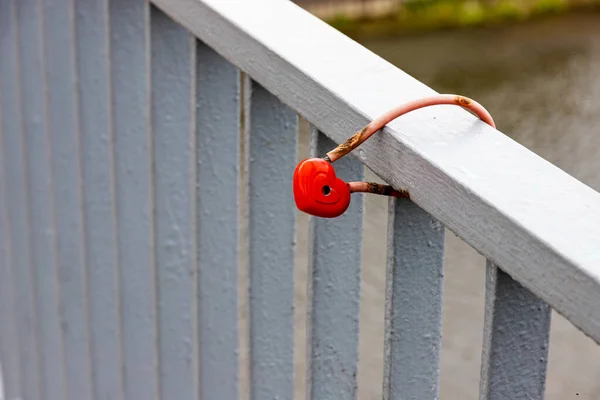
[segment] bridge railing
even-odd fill
[[[312,152],[319,156],[391,107],[435,92],[292,3],[279,0],[178,0],[132,1],[84,0],[70,1],[0,0],[0,344],[6,399],[237,399],[243,394],[240,385],[239,259],[244,259],[248,268],[249,386],[252,400],[294,397],[294,266],[297,214],[292,197],[291,180],[298,153],[298,114],[312,124]],[[362,179],[365,165],[394,187],[409,190],[413,200],[389,200],[384,398],[438,398],[445,226],[488,258],[480,398],[543,398],[551,307],[596,341],[600,341],[600,194],[457,107],[437,106],[413,112],[396,120],[336,166],[342,179]],[[356,398],[363,197],[357,194],[347,212],[335,220],[311,219],[309,241],[308,391],[312,399]]]

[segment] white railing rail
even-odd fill
[[[291,178],[297,159],[297,114],[312,123],[312,154],[320,156],[388,109],[434,91],[287,0],[80,0],[72,1],[0,0],[0,356],[7,399],[235,399],[240,397],[238,248],[243,247],[249,273],[249,379],[252,400],[294,397],[294,259],[296,230]],[[438,399],[445,225],[487,258],[486,309],[480,395],[481,399],[543,398],[551,307],[600,344],[600,194],[458,107],[438,106],[419,110],[394,121],[335,167],[343,179],[363,179],[365,165],[394,187],[411,191],[411,201],[390,199],[383,393],[385,399]],[[310,219],[308,387],[312,399],[349,399],[356,398],[363,197],[355,196],[347,213],[335,220]],[[240,244],[240,207],[246,211],[247,237]],[[242,169],[245,173],[246,195],[238,197]],[[240,111],[243,107],[245,136],[241,135]],[[241,146],[245,152],[245,166],[240,165]]]

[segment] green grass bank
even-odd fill
[[[328,23],[345,34],[355,39],[404,35],[449,29],[455,29],[473,27],[491,27],[511,23],[516,23],[573,12],[593,12],[598,14],[600,19],[600,0],[412,0],[399,3],[394,12],[378,17],[364,17],[352,18],[339,14],[332,18],[326,19]]]

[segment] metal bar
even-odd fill
[[[155,250],[157,267],[158,331],[160,382],[161,399],[191,399],[197,397],[197,305],[196,284],[197,280],[195,218],[196,175],[195,170],[195,38],[183,27],[155,8],[151,8],[151,81],[152,99],[151,106],[154,158],[154,194],[156,233]]]
[[[18,369],[18,347],[17,332],[15,328],[14,308],[11,265],[10,246],[10,231],[6,206],[6,187],[4,184],[4,174],[2,162],[0,165],[0,399],[7,398],[6,391],[13,399],[18,384],[15,371]],[[1,144],[0,140],[0,154],[2,154]],[[3,134],[0,128],[0,137]],[[2,117],[0,114],[0,121]]]
[[[357,373],[358,353],[362,242],[364,194],[352,194],[351,203],[347,211],[341,216],[335,219],[326,219],[311,217],[309,239],[309,311],[308,348],[310,361],[309,378],[310,399],[355,399],[357,395]],[[335,163],[337,176],[346,181],[364,179],[364,166],[351,154]],[[335,145],[332,141],[313,127],[311,131],[311,151],[314,157],[323,155]]]
[[[118,260],[119,270],[123,363],[123,376],[125,399],[158,400],[158,372],[154,246],[154,231],[152,190],[152,151],[150,135],[150,59],[149,6],[145,0],[126,1],[110,0],[109,9],[111,95],[117,211]]]
[[[293,341],[294,337],[294,272],[295,224],[296,215],[292,192],[289,187],[297,159],[297,115],[274,96],[250,79],[246,79],[244,88],[246,117],[245,122],[246,133],[245,141],[247,180],[247,207],[249,251],[250,355],[251,400],[274,399],[293,399],[294,379]]]
[[[108,0],[78,0],[75,4],[75,22],[78,87],[83,183],[86,259],[89,294],[93,398],[98,399],[108,398],[117,400],[123,398],[123,392],[118,291],[117,239],[115,214],[113,148],[110,98],[108,4]]]
[[[56,256],[59,284],[60,308],[66,365],[66,385],[68,398],[91,398],[91,361],[90,352],[87,280],[87,271],[85,260],[82,190],[79,127],[76,92],[75,44],[73,20],[73,3],[68,0],[44,0],[42,4],[43,30],[43,67],[46,73],[47,96],[46,101],[46,124],[47,134],[50,138],[52,182],[56,230]],[[26,101],[33,107],[33,96],[39,96],[39,86],[35,85],[36,91],[25,89],[24,94],[31,92]],[[29,131],[29,135],[44,133],[42,125],[40,132]],[[33,38],[24,37],[27,43],[36,42]],[[36,108],[35,113],[44,111]],[[29,64],[24,59],[22,65]],[[36,171],[30,171],[33,176]],[[34,17],[29,14],[26,18]]]
[[[388,220],[388,243],[384,355],[384,399],[439,399],[440,357],[442,326],[442,306],[444,263],[444,243],[445,231],[443,225],[408,199],[400,199],[390,198]]]
[[[600,336],[600,287],[598,239],[600,235],[600,194],[458,107],[440,106],[423,109],[395,120],[373,138],[362,144],[359,152],[362,162],[381,178],[395,187],[409,190],[413,201],[489,259],[501,266],[517,280],[598,342]],[[257,82],[336,142],[341,143],[376,117],[401,103],[434,94],[433,90],[291,2],[276,0],[151,0],[194,34],[252,77]]]
[[[18,332],[16,328],[14,281],[13,279],[11,245],[8,203],[8,188],[6,184],[7,175],[3,161],[0,161],[0,382],[0,395],[7,399],[19,398],[19,347]],[[5,102],[10,100],[8,93],[0,89],[0,156],[3,160],[5,152],[3,148],[5,132],[4,128],[9,125],[2,122],[12,116],[2,116]],[[3,17],[5,12],[11,18],[6,2],[0,2],[0,26],[11,27]],[[0,58],[6,55],[4,46],[0,44]],[[0,66],[0,82],[4,82],[2,76],[4,69]],[[6,41],[11,42],[10,38]]]
[[[545,385],[551,315],[551,308],[504,272],[497,268],[492,262],[487,261],[484,333],[480,387],[480,400],[505,400],[519,398],[535,400],[543,400]]]
[[[19,334],[20,396],[26,399],[38,399],[42,392],[40,348],[35,276],[32,253],[31,232],[31,223],[29,209],[31,199],[28,184],[28,170],[29,156],[25,140],[28,135],[44,135],[43,104],[44,98],[38,94],[40,87],[44,88],[43,73],[41,66],[41,50],[40,11],[37,4],[31,1],[8,1],[8,19],[6,27],[7,36],[2,45],[4,54],[0,55],[2,81],[0,85],[6,96],[2,105],[4,119],[4,167],[8,174],[7,181],[9,224],[11,228],[12,262],[12,271],[14,280],[16,325]]]
[[[25,141],[27,156],[26,158],[30,199],[31,254],[37,287],[37,307],[39,320],[40,366],[41,390],[48,399],[61,399],[66,396],[63,333],[61,328],[65,317],[60,306],[60,287],[57,268],[57,244],[51,159],[51,147],[48,127],[46,90],[44,49],[45,45],[42,39],[47,33],[42,31],[43,14],[39,2],[25,1],[19,4],[21,8],[19,22],[22,27],[20,31],[21,49],[21,82],[23,109]]]
[[[197,220],[199,281],[198,280],[199,300],[200,399],[236,400],[239,395],[239,360],[238,301],[239,228],[240,144],[241,139],[240,114],[240,71],[203,43],[197,42],[196,82],[197,197]]]

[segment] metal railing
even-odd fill
[[[321,155],[391,106],[435,92],[290,2],[278,0],[184,0],[126,1],[92,0],[0,0],[0,351],[6,399],[236,399],[245,394],[240,386],[240,257],[248,269],[249,391],[252,399],[291,399],[294,394],[294,264],[297,214],[291,191],[292,174],[297,161],[297,114],[312,124],[312,152]],[[361,179],[365,165],[394,187],[410,190],[413,200],[389,200],[384,393],[386,399],[433,399],[439,396],[439,362],[445,225],[487,258],[486,307],[480,395],[481,399],[543,399],[551,306],[597,342],[600,338],[600,195],[462,109],[442,106],[416,111],[393,122],[337,166],[341,178]],[[346,214],[334,220],[311,219],[309,241],[308,391],[312,399],[351,399],[356,397],[363,196],[356,196]]]

